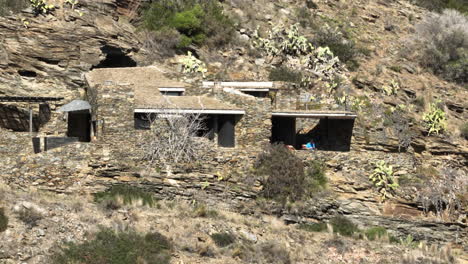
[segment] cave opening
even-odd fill
[[[26,77],[33,77],[31,78],[37,77],[37,73],[33,71],[25,70],[18,70],[18,74],[21,76]]]
[[[128,56],[123,52],[121,48],[106,45],[101,48],[102,53],[106,55],[106,58],[103,60],[97,65],[92,68],[92,69],[97,68],[114,68],[131,67],[135,67],[138,65],[137,64],[132,58]]]

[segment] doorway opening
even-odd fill
[[[78,138],[82,142],[91,142],[91,115],[88,109],[81,111],[76,111],[68,112],[68,116],[67,137],[74,137]]]
[[[301,149],[302,146],[310,142],[314,142],[317,150],[334,151],[349,151],[351,147],[351,142],[354,124],[354,118],[332,118],[328,117],[312,118],[300,118],[302,122],[300,127],[297,126],[299,117],[293,116],[272,116],[272,130],[271,143],[281,143],[292,146],[296,149]]]

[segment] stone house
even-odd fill
[[[125,151],[122,147],[136,144],[139,135],[149,128],[149,116],[163,116],[167,114],[187,113],[196,114],[204,117],[208,138],[216,142],[220,148],[258,149],[271,142],[282,142],[300,149],[301,145],[311,140],[317,142],[318,149],[346,151],[350,149],[355,113],[346,111],[300,110],[302,108],[280,103],[282,100],[290,96],[282,83],[264,82],[204,82],[200,85],[176,81],[175,75],[168,71],[154,66],[148,67],[116,68],[95,69],[85,75],[87,86],[85,98],[92,105],[88,121],[82,122],[90,124],[92,133],[89,138],[97,144],[103,144],[114,151],[120,152]]]

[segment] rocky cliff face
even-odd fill
[[[414,238],[438,242],[455,242],[466,246],[466,209],[457,220],[444,221],[427,218],[417,198],[417,189],[410,185],[389,202],[381,203],[378,194],[367,178],[372,168],[371,161],[385,160],[394,165],[397,177],[416,174],[419,169],[430,167],[438,170],[448,167],[459,169],[466,175],[468,160],[467,141],[459,136],[458,126],[468,118],[468,91],[462,87],[446,82],[423,70],[414,62],[401,58],[398,54],[414,25],[427,12],[405,1],[325,1],[316,1],[317,7],[311,11],[314,15],[340,21],[358,32],[359,40],[369,48],[370,54],[359,58],[361,65],[358,69],[349,72],[351,94],[356,97],[366,97],[370,106],[362,110],[354,131],[352,151],[348,153],[325,153],[312,156],[326,161],[331,193],[329,198],[310,201],[301,206],[285,209],[269,205],[262,212],[281,216],[288,224],[328,219],[337,214],[346,215],[364,226],[384,226],[401,238],[411,234]],[[98,67],[128,67],[150,63],[136,28],[126,21],[133,19],[137,9],[146,1],[118,0],[97,1],[83,1],[73,10],[61,1],[55,1],[58,8],[53,14],[36,16],[27,10],[18,15],[0,18],[0,95],[59,96],[69,99],[81,97],[84,84],[83,73]],[[142,186],[164,198],[176,198],[210,200],[246,214],[254,214],[259,206],[256,201],[258,186],[247,181],[250,176],[241,161],[255,158],[255,153],[240,153],[236,156],[225,155],[217,160],[225,164],[234,164],[235,171],[246,175],[235,175],[224,181],[220,180],[219,173],[227,173],[228,167],[215,168],[218,164],[207,164],[203,171],[180,171],[168,179],[163,172],[146,179],[129,168],[128,164],[91,157],[90,150],[94,147],[83,144],[75,145],[76,149],[61,149],[33,156],[20,146],[29,144],[28,135],[19,135],[1,130],[0,160],[7,164],[0,169],[0,175],[11,185],[25,187],[31,185],[57,192],[91,191],[122,182]],[[269,66],[267,60],[249,49],[249,42],[256,24],[266,27],[269,22],[290,24],[295,22],[297,9],[304,8],[303,1],[251,1],[223,1],[227,11],[240,20],[237,30],[240,45],[217,50],[197,49],[197,53],[209,63],[211,73],[227,70],[226,78],[256,80],[267,80]],[[448,134],[441,136],[427,136],[421,124],[421,117],[427,106],[418,107],[415,102],[417,98],[436,98],[445,101],[449,124]],[[401,104],[415,106],[409,112],[412,141],[407,148],[401,149],[398,135],[392,127],[383,124],[384,109],[372,106],[394,107]],[[401,86],[397,95],[385,96],[381,88],[392,80],[398,80]],[[174,66],[175,58],[157,63]],[[308,36],[314,35],[313,29],[304,29]],[[78,150],[81,154],[69,159]]]
[[[117,9],[121,12],[118,1],[80,1],[80,5],[71,11],[71,7],[57,1],[58,9],[55,10],[53,15],[45,15],[35,16],[29,9],[18,15],[0,18],[0,95],[56,96],[72,98],[79,96],[84,83],[83,73],[97,67],[128,67],[135,66],[140,60],[138,53],[141,45],[135,33],[135,28],[127,23],[119,21]]]

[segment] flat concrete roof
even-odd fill
[[[148,109],[138,108],[134,110],[134,113],[152,113],[173,114],[225,114],[240,115],[244,115],[246,111],[242,110],[219,110],[211,109],[213,110],[197,109]]]
[[[274,89],[274,83],[272,82],[219,82],[220,86],[224,87],[236,88],[243,89],[241,88],[254,90],[255,89]],[[202,85],[203,88],[209,88],[214,86],[215,82],[203,82]]]
[[[156,110],[159,112],[176,111],[198,111],[195,113],[199,113],[202,111],[214,111],[217,113],[228,113],[225,111],[240,113],[244,113],[243,109],[225,102],[223,102],[215,98],[204,96],[173,96],[151,95],[151,93],[135,93],[135,101],[136,109],[148,109],[153,111]]]
[[[169,87],[161,87],[159,88],[158,88],[160,92],[185,92],[186,89],[185,88]]]
[[[308,118],[319,118],[342,119],[355,119],[357,116],[357,114],[352,112],[344,111],[302,111],[298,110],[294,111],[288,110],[279,110],[277,111],[273,111],[272,114],[273,117],[285,117]]]

